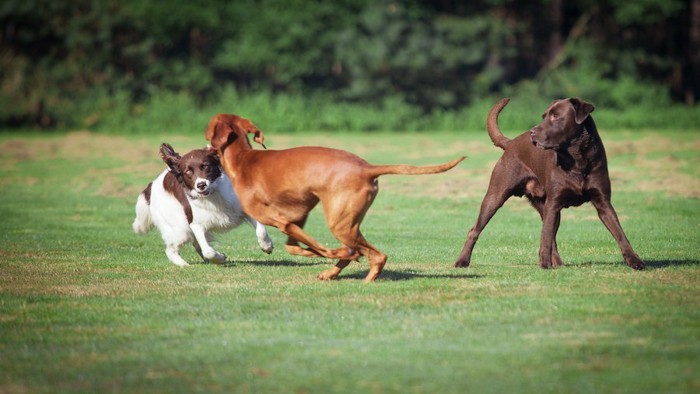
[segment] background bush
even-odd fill
[[[694,128],[700,120],[695,101],[699,92],[700,22],[691,16],[700,12],[700,0],[650,0],[642,2],[540,0],[528,3],[514,0],[446,1],[387,1],[345,0],[330,2],[303,0],[242,0],[234,2],[203,0],[175,4],[151,0],[99,1],[7,0],[0,7],[0,125],[4,127],[84,128],[114,132],[146,132],[154,128],[181,131],[203,128],[213,112],[234,112],[250,117],[261,126],[283,131],[310,130],[454,130],[482,128],[486,110],[504,94],[521,101],[511,109],[521,113],[525,125],[555,97],[581,96],[597,104],[605,127]]]

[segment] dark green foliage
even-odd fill
[[[251,118],[286,118],[291,113],[262,113],[268,110],[279,110],[280,102],[296,103],[287,110],[314,112],[317,116],[287,129],[424,129],[434,125],[458,124],[464,113],[479,111],[501,95],[522,96],[532,103],[549,102],[555,97],[579,95],[618,112],[633,122],[614,126],[650,124],[652,111],[673,114],[687,112],[672,129],[696,122],[694,111],[676,108],[682,102],[692,107],[700,91],[697,49],[700,31],[697,21],[688,16],[699,0],[649,0],[640,2],[539,0],[531,3],[512,0],[450,1],[386,1],[346,0],[330,2],[306,0],[242,0],[238,1],[204,0],[177,3],[146,0],[23,0],[7,0],[0,5],[0,125],[110,129],[139,129],[142,118],[158,111],[161,121],[170,113],[170,122],[182,128],[203,127],[201,120],[191,121],[191,112],[203,113],[202,118],[210,118],[212,108],[234,113],[244,106]],[[163,113],[162,102],[176,105]],[[257,108],[244,100],[260,103]]]
[[[394,2],[380,2],[366,8],[355,25],[348,28],[340,37],[336,51],[349,76],[347,88],[343,92],[346,97],[371,102],[380,101],[388,95],[396,95],[426,111],[436,108],[455,108],[469,102],[471,98],[487,94],[502,81],[503,75],[501,64],[514,56],[514,51],[504,47],[509,31],[503,27],[498,19],[485,15],[462,17],[447,15],[437,15],[431,18],[415,13]]]

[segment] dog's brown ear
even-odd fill
[[[254,131],[254,136],[253,140],[257,143],[264,146],[264,136],[261,130],[260,130],[256,128],[255,133]]]
[[[264,146],[264,136],[261,130],[256,126],[249,120],[245,118],[241,117],[236,117],[235,123],[235,127],[239,130],[245,133],[249,133],[254,135],[253,140],[257,143]]]
[[[210,143],[213,150],[218,150],[228,144],[229,136],[233,130],[231,124],[223,120],[222,115],[218,115],[212,118],[205,133],[205,137]]]
[[[162,143],[160,149],[160,155],[163,160],[168,167],[169,170],[176,175],[178,175],[180,171],[179,170],[178,164],[181,158],[181,157],[178,153],[174,151],[173,147],[167,143]]]
[[[584,101],[579,98],[571,98],[569,100],[573,106],[575,110],[575,120],[577,124],[581,124],[590,114],[590,113],[594,111],[595,107],[593,104]]]

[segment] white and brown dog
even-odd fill
[[[158,228],[166,245],[166,254],[170,261],[179,266],[189,265],[179,254],[180,248],[186,243],[191,242],[198,253],[204,260],[221,264],[226,262],[226,256],[213,249],[209,243],[212,239],[210,231],[224,232],[238,226],[244,221],[255,227],[259,245],[264,252],[271,253],[273,249],[273,244],[264,226],[244,213],[228,177],[222,171],[217,157],[205,149],[194,150],[181,157],[168,143],[162,143],[159,153],[168,167],[154,181],[150,183],[139,196],[136,203],[136,217],[132,226],[135,233],[144,235],[154,226]]]

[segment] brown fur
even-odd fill
[[[254,134],[254,141],[262,144],[264,140],[262,132],[250,121],[238,116],[221,114],[212,118],[205,134],[213,149],[217,151],[224,169],[231,179],[244,211],[265,225],[275,226],[289,237],[286,246],[288,253],[310,257],[321,256],[339,260],[336,266],[320,273],[318,277],[323,280],[335,279],[344,267],[361,256],[365,256],[370,263],[370,270],[365,279],[366,283],[374,281],[381,273],[387,257],[364,238],[359,227],[378,190],[377,176],[388,174],[430,174],[444,172],[457,165],[463,157],[438,166],[420,167],[405,165],[373,166],[357,156],[345,151],[321,147],[306,146],[283,150],[253,150],[247,137],[247,133]],[[322,203],[327,225],[331,232],[341,243],[342,247],[335,249],[326,248],[303,230],[308,214],[320,202]],[[302,248],[299,243],[305,244],[308,248]]]
[[[579,205],[590,201],[596,209],[600,218],[618,243],[626,263],[634,269],[644,269],[644,263],[633,250],[621,227],[616,213],[611,203],[611,189],[605,151],[593,119],[590,114],[594,109],[593,105],[577,98],[554,101],[545,112],[542,123],[512,140],[505,137],[498,128],[497,116],[510,100],[503,99],[493,107],[488,116],[487,129],[493,143],[504,150],[504,154],[494,168],[486,195],[483,200],[476,223],[469,233],[463,249],[456,263],[456,268],[469,266],[473,248],[481,232],[498,209],[512,196],[526,196],[542,218],[543,224],[539,254],[539,263],[542,268],[564,265],[557,250],[556,235],[559,226],[561,209]]]

